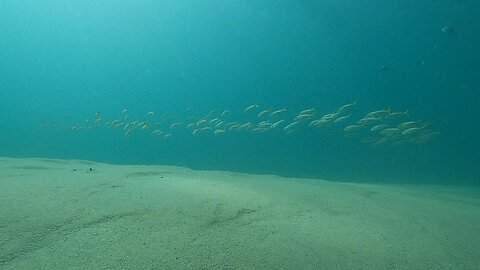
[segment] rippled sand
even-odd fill
[[[252,175],[218,171],[194,171],[186,168],[166,166],[118,166],[91,162],[42,159],[20,159],[0,158],[0,269],[476,269],[480,263],[480,192],[478,188],[464,187],[372,185],[347,184],[316,180],[283,178],[276,176]]]

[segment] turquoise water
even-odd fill
[[[1,1],[0,6],[0,156],[85,159],[118,164],[169,164],[201,169],[227,170],[301,177],[313,177],[339,181],[399,183],[480,184],[479,106],[480,71],[478,67],[480,38],[479,24],[480,4],[476,1],[411,1],[100,1]],[[381,119],[378,124],[387,124],[393,128],[406,121],[420,121],[420,126],[433,135],[421,143],[396,139],[383,143],[369,131],[372,125],[350,135],[344,129],[369,113],[391,107],[392,112],[408,112],[408,117],[392,120]],[[224,136],[213,136],[213,129],[204,134],[192,135],[193,128],[187,129],[190,115],[198,121],[212,111],[209,122],[226,110],[231,110],[228,120],[259,125],[258,112],[267,109],[284,109],[285,125],[256,135],[249,131],[235,132],[226,127]],[[345,120],[327,127],[308,127],[308,123],[353,102],[354,106]],[[286,133],[283,126],[292,122],[301,110],[316,108],[316,114],[291,134]],[[123,126],[134,121],[150,123],[146,130],[136,129],[127,137]],[[164,113],[174,116],[176,120],[154,127]],[[165,139],[151,135],[157,128],[173,135]],[[170,132],[168,125],[181,120],[182,126]],[[253,103],[260,106],[252,112],[244,113],[245,108]],[[109,126],[116,119],[122,120],[123,127],[115,128]],[[129,121],[124,119],[123,109],[128,109]],[[92,124],[96,119],[102,119],[97,127]]]

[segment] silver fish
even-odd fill
[[[387,128],[380,131],[380,133],[384,135],[389,135],[396,134],[400,133],[400,129],[396,128]]]
[[[263,110],[265,111],[261,111],[257,116],[260,118],[269,113],[271,111],[269,110]]]
[[[364,125],[368,125],[372,123],[380,120],[380,118],[376,117],[365,117],[367,118],[363,118],[356,122],[359,124]]]
[[[312,114],[300,114],[293,119],[298,122],[299,122],[303,121],[308,120],[314,117],[314,115]]]
[[[287,109],[280,109],[282,110],[277,110],[272,112],[270,115],[270,117],[273,117],[279,114],[287,111]]]
[[[223,111],[220,117],[222,118],[226,116],[227,114],[231,112],[230,110],[227,110]]]
[[[405,116],[409,117],[409,115],[408,110],[404,112],[392,112],[385,116],[385,118],[390,119],[395,119],[400,118]]]
[[[339,112],[343,112],[350,109],[356,105],[356,101],[352,102],[354,103],[344,105],[340,107],[337,111]]]
[[[250,111],[255,110],[253,109],[260,107],[256,104],[253,104],[245,108],[244,112],[246,113]]]
[[[350,125],[344,128],[345,133],[346,132],[353,132],[361,129],[365,127],[364,125]]]
[[[284,122],[286,121],[284,120],[280,120],[276,122],[271,125],[270,128],[273,129],[277,128],[278,126]]]
[[[202,127],[204,128],[196,129],[191,133],[194,135],[206,132],[211,130],[211,128],[209,127]]]
[[[377,125],[371,128],[370,130],[373,131],[380,131],[388,127],[388,125],[386,124],[379,124],[381,125]]]
[[[220,129],[216,129],[215,131],[214,129],[214,136],[219,136],[225,134],[225,130]]]
[[[311,109],[307,109],[300,112],[299,115],[310,115],[315,114],[316,110],[313,108]]]
[[[420,124],[420,121],[408,121],[410,122],[405,122],[397,125],[398,128],[402,129],[406,129],[416,127]]]
[[[296,122],[293,122],[290,124],[284,127],[284,131],[286,131],[291,130],[297,126],[300,122],[294,121]]]
[[[334,121],[334,123],[337,123],[342,121],[350,117],[352,115],[350,114],[348,115],[336,118]]]
[[[415,128],[410,128],[405,130],[400,134],[404,135],[411,135],[416,134],[422,131],[424,127],[413,127]]]
[[[369,117],[377,118],[382,117],[390,113],[391,112],[390,108],[386,108],[386,109],[375,111],[367,113],[365,117],[363,118],[371,118]]]

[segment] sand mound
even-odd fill
[[[294,179],[216,171],[195,171],[180,167],[162,166],[117,166],[84,161],[0,158],[0,269],[476,269],[480,263],[480,193],[478,189],[463,187],[435,187],[364,185],[336,183],[318,180]]]

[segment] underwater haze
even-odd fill
[[[39,1],[0,1],[0,156],[81,159],[117,164],[163,164],[210,170],[222,170],[352,182],[456,184],[480,185],[480,109],[478,105],[480,84],[480,2],[471,0],[343,1],[212,1],[61,1],[57,0]]]

